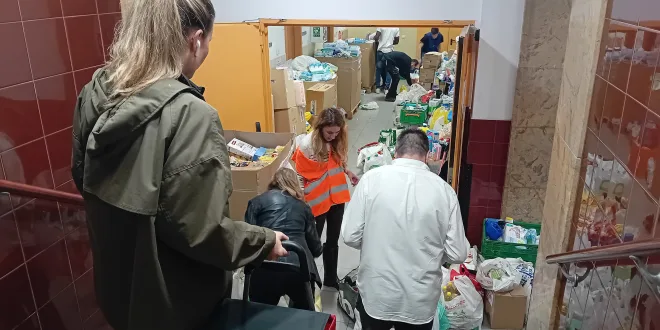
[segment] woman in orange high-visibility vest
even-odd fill
[[[357,184],[359,178],[346,167],[348,146],[346,125],[343,112],[335,108],[329,108],[320,112],[315,122],[313,131],[296,139],[297,146],[292,158],[296,166],[296,170],[302,179],[304,190],[305,199],[311,208],[316,220],[317,232],[321,236],[325,223],[327,223],[326,241],[323,248],[324,280],[323,285],[338,288],[337,268],[338,258],[338,243],[344,210],[344,205],[350,198],[346,176],[350,178],[352,185]]]

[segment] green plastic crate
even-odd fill
[[[400,112],[399,120],[401,124],[407,125],[411,125],[422,126],[427,121],[428,113],[428,104],[420,104],[420,109],[416,109],[417,104],[404,104],[404,105]]]
[[[520,258],[535,265],[538,251],[538,245],[510,243],[499,241],[494,241],[487,238],[485,230],[486,221],[484,220],[482,231],[482,237],[481,254],[486,259],[490,259],[499,257],[502,258]],[[514,224],[527,229],[535,229],[538,236],[541,231],[541,225],[539,224],[528,223],[520,221],[514,221]]]

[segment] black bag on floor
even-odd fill
[[[344,278],[339,281],[338,299],[338,303],[341,308],[348,316],[351,320],[355,321],[356,317],[358,313],[357,308],[357,304],[359,292],[356,284],[358,268],[356,268],[348,273]]]

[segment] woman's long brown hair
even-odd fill
[[[304,194],[297,176],[296,172],[291,169],[283,167],[277,170],[268,186],[269,190],[273,189],[277,189],[288,192],[292,196],[300,200],[304,201]]]
[[[323,136],[323,128],[336,126],[340,128],[340,132],[334,140],[330,142],[333,157],[340,165],[344,166],[347,159],[348,147],[348,143],[346,125],[343,112],[336,108],[328,108],[321,111],[315,122],[312,138],[312,147],[313,155],[317,160],[321,161],[328,158],[328,154],[326,146],[326,142]]]

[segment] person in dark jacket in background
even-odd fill
[[[304,201],[304,194],[300,186],[297,175],[293,170],[286,168],[281,168],[275,174],[269,186],[269,190],[249,201],[245,216],[245,221],[250,224],[264,227],[284,233],[288,239],[297,243],[306,251],[310,274],[313,280],[321,287],[321,280],[314,259],[320,256],[323,250],[322,244],[316,229],[315,219],[310,208]],[[287,295],[293,303],[294,308],[313,310],[314,306],[308,306],[305,297],[305,289],[298,273],[285,273],[256,269],[252,275],[250,293],[250,300],[256,302],[277,305],[281,296]],[[299,265],[298,255],[291,253],[287,257],[281,257],[278,261]]]
[[[423,59],[424,54],[431,52],[440,52],[441,45],[444,41],[444,36],[440,32],[438,28],[432,28],[430,32],[425,34],[420,40],[420,60]]]
[[[409,86],[412,86],[411,74],[411,70],[416,68],[420,62],[414,61],[405,53],[397,51],[392,51],[383,55],[386,66],[386,70],[392,76],[392,83],[386,95],[385,101],[392,102],[396,100],[398,86],[400,77],[404,78]]]

